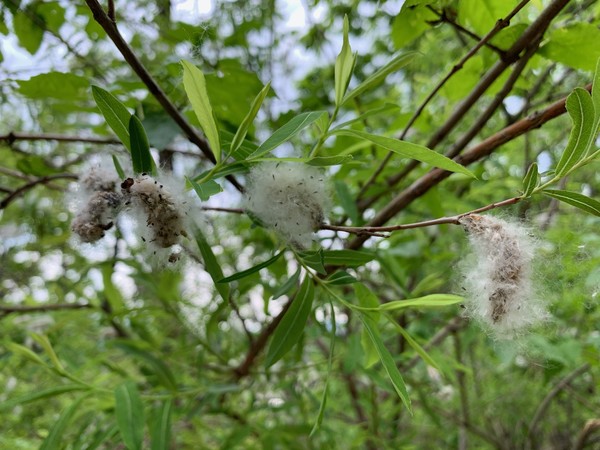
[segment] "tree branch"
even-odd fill
[[[138,58],[122,36],[119,31],[115,23],[105,12],[97,0],[86,0],[86,3],[90,9],[94,18],[107,34],[121,53],[125,60],[146,86],[150,92],[169,115],[177,124],[192,143],[194,143],[211,162],[215,163],[216,159],[207,141],[197,133],[197,131],[193,128],[170,100]],[[243,191],[243,188],[232,175],[226,177],[239,191]],[[215,151],[220,151],[220,149],[215,149]]]
[[[61,310],[84,309],[93,308],[93,305],[88,303],[84,304],[78,304],[75,303],[71,304],[51,304],[43,305],[29,306],[13,305],[15,306],[0,305],[0,317],[15,313],[30,313],[45,312]]]
[[[5,208],[14,200],[27,191],[40,184],[45,184],[53,180],[60,179],[70,179],[77,180],[79,176],[67,173],[62,174],[58,174],[50,175],[38,178],[20,187],[13,191],[3,199],[0,203],[0,210]]]
[[[489,137],[461,155],[453,159],[461,165],[469,165],[489,155],[502,145],[533,129],[538,128],[547,122],[565,113],[565,107],[566,97],[551,105],[541,112],[535,113],[509,126]],[[377,227],[384,224],[416,199],[420,197],[453,173],[435,168],[417,180],[391,200],[389,204],[380,211],[369,223],[367,227]],[[359,249],[369,236],[359,236],[347,244],[348,249]],[[591,91],[591,83],[585,88]]]

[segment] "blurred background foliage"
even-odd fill
[[[231,298],[223,300],[203,266],[193,241],[189,241],[190,256],[174,270],[149,265],[141,240],[120,223],[98,245],[81,244],[70,234],[72,180],[58,177],[24,191],[0,211],[0,276],[2,343],[0,350],[0,448],[125,448],[128,442],[115,414],[115,388],[133,380],[142,400],[143,448],[380,448],[557,448],[598,448],[600,433],[591,426],[580,447],[575,447],[588,420],[600,418],[598,387],[600,339],[600,243],[598,218],[539,196],[503,210],[500,214],[525,219],[539,240],[536,277],[553,318],[518,341],[493,342],[479,326],[462,319],[460,307],[403,311],[394,317],[429,352],[439,369],[426,365],[390,323],[379,322],[380,331],[407,384],[415,414],[406,412],[379,364],[371,364],[358,318],[336,304],[337,339],[322,428],[309,437],[318,413],[325,381],[331,328],[328,299],[318,295],[302,341],[276,365],[265,370],[261,354],[244,377],[234,372],[289,297],[271,298],[297,269],[293,259],[282,258],[265,270],[231,284]],[[299,112],[333,109],[334,93],[333,66],[342,41],[342,17],[349,15],[350,42],[359,55],[350,87],[355,86],[401,51],[418,50],[419,57],[340,111],[339,123],[380,108],[355,126],[387,136],[399,136],[418,106],[467,51],[519,2],[502,0],[374,1],[366,0],[248,1],[116,0],[117,25],[136,54],[169,97],[194,125],[198,125],[182,87],[180,59],[190,59],[207,74],[208,91],[221,131],[235,133],[256,94],[270,80],[273,88],[247,138],[258,143]],[[126,63],[83,2],[2,0],[0,12],[1,53],[0,191],[5,195],[40,177],[80,173],[82,166],[100,155],[114,155],[126,162],[126,149],[117,142],[93,143],[91,138],[114,139],[92,99],[90,84],[106,88],[142,118],[157,160],[178,177],[198,175],[212,166],[185,137]],[[600,51],[600,1],[572,0],[552,22],[540,46],[489,121],[478,130],[470,146],[589,83]],[[397,215],[393,223],[405,223],[456,214],[518,195],[526,168],[536,160],[542,172],[555,165],[567,141],[571,121],[564,115],[514,140],[469,167],[480,179],[455,174]],[[370,239],[364,247],[377,255],[373,261],[350,271],[383,302],[438,292],[461,293],[460,263],[466,252],[466,240],[460,227],[443,226],[397,232],[387,239]],[[385,182],[408,166],[407,159],[392,157],[375,183],[360,191],[388,152],[341,136],[326,142],[322,155],[352,152],[353,161],[329,170],[335,204],[329,222],[363,226],[399,192],[428,171],[420,165],[392,188]],[[551,2],[531,0],[492,41],[477,52],[431,101],[406,135],[407,140],[424,146],[490,68]],[[206,212],[203,232],[227,276],[268,259],[279,246],[276,237],[243,215]],[[444,152],[460,139],[500,90],[509,72],[499,78],[437,148]],[[564,187],[597,198],[600,177],[594,163],[563,181]],[[279,156],[305,156],[317,137],[310,128],[276,151]],[[239,193],[223,181],[224,191],[210,199],[211,206],[238,207]],[[321,231],[322,246],[341,249],[348,237]],[[17,309],[80,303],[84,308],[30,312]],[[76,137],[73,141],[49,139],[47,134]],[[352,301],[354,290],[343,288],[339,294]],[[160,426],[168,416],[170,432]]]

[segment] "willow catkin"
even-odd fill
[[[544,318],[547,313],[536,296],[532,281],[532,269],[535,243],[523,226],[492,217],[472,214],[460,218],[460,222],[468,234],[474,257],[471,264],[465,269],[465,280],[468,293],[467,310],[468,314],[486,324],[499,337],[510,337]]]
[[[314,167],[302,164],[282,163],[264,163],[254,167],[251,171],[248,178],[249,182],[245,194],[245,209],[254,215],[265,225],[276,231],[283,239],[300,248],[306,248],[311,245],[313,234],[323,222],[330,206],[330,199],[328,187],[322,172]]]

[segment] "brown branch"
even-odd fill
[[[413,114],[404,128],[398,139],[403,140],[408,132],[430,102],[452,76],[461,70],[466,62],[472,57],[500,31],[509,25],[512,18],[531,0],[523,0],[504,18],[498,20],[492,29],[482,38],[478,41],[476,45],[467,52],[461,59],[434,88]],[[360,199],[381,173],[393,155],[393,152],[389,152],[376,170],[362,188],[356,199]],[[360,206],[361,211],[367,208]]]
[[[591,419],[586,422],[584,426],[579,433],[575,443],[573,446],[572,450],[582,450],[585,446],[586,442],[591,434],[600,429],[600,419]]]
[[[446,224],[460,225],[460,218],[471,214],[475,214],[491,210],[497,208],[515,204],[522,200],[522,197],[514,197],[499,202],[495,202],[462,214],[424,221],[412,223],[389,226],[377,226],[355,227],[331,225],[325,224],[321,225],[321,229],[345,232],[362,236],[371,236],[380,235],[377,233],[391,232],[409,229],[413,229]]]
[[[531,448],[536,448],[535,441],[537,426],[550,405],[551,401],[568,385],[579,376],[588,371],[591,367],[589,363],[586,363],[571,372],[557,382],[553,389],[549,391],[537,408],[533,417],[528,427],[527,437],[530,443]]]
[[[215,211],[232,213],[237,214],[245,214],[245,210],[241,208],[236,208],[218,207],[206,206],[202,206],[201,209],[207,211]]]
[[[549,106],[543,111],[536,113],[516,122],[491,136],[461,155],[453,159],[461,165],[469,165],[493,153],[497,148],[529,131],[539,127],[566,112],[565,105],[566,97]],[[381,226],[414,201],[453,173],[436,168],[421,177],[400,193],[372,219],[368,226],[373,227]],[[347,244],[347,248],[354,249],[359,249],[368,237],[364,236],[359,236]],[[591,91],[591,84],[585,88]]]
[[[79,176],[71,174],[65,173],[63,174],[57,174],[45,176],[35,179],[13,191],[0,202],[0,210],[5,208],[14,200],[29,190],[36,186],[40,184],[45,184],[53,180],[60,179],[70,179],[77,180]]]
[[[244,361],[237,367],[233,369],[234,376],[239,380],[249,375],[254,362],[266,346],[268,340],[279,324],[280,323],[295,297],[293,295],[284,306],[281,312],[266,326],[263,329],[259,335],[250,346],[246,354]]]
[[[54,141],[61,142],[84,143],[104,145],[123,145],[119,139],[112,137],[107,138],[96,136],[77,136],[52,133],[37,133],[15,132],[12,131],[6,134],[0,135],[0,141],[4,141],[11,145],[17,141]],[[180,154],[188,156],[201,157],[202,155],[198,153],[189,151],[171,148],[157,149],[158,150]]]
[[[0,305],[0,316],[3,317],[10,314],[17,313],[27,313],[48,312],[52,311],[63,310],[82,309],[93,308],[93,305],[88,303],[84,304],[75,304],[52,304],[31,306],[27,306],[13,305],[15,306]]]
[[[106,13],[97,0],[86,0],[86,3],[90,9],[94,18],[107,34],[121,53],[125,60],[146,86],[150,92],[169,115],[177,124],[191,142],[194,143],[211,162],[215,163],[216,159],[207,141],[201,136],[197,132],[169,99],[127,43],[120,33],[115,23]],[[226,177],[239,191],[243,191],[243,188],[232,175]],[[213,149],[217,152],[221,149]]]

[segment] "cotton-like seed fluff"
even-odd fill
[[[153,234],[149,241],[161,248],[167,248],[179,243],[180,236],[187,236],[184,223],[184,213],[179,206],[177,201],[163,185],[152,177],[145,175],[141,175],[134,179],[129,177],[121,184],[122,190],[127,200],[135,206],[141,207],[146,217],[146,225],[151,229]]]
[[[465,277],[469,298],[466,306],[469,313],[487,324],[496,331],[511,333],[524,328],[542,319],[547,314],[536,298],[531,279],[534,249],[534,242],[522,226],[492,217],[472,214],[461,217],[459,221],[466,231],[475,256],[473,266],[467,269]]]
[[[245,195],[245,209],[254,215],[264,224],[273,229],[284,239],[299,248],[306,248],[311,245],[313,234],[323,222],[330,206],[330,198],[324,174],[317,168],[302,164],[272,162],[258,165],[251,170]]]

